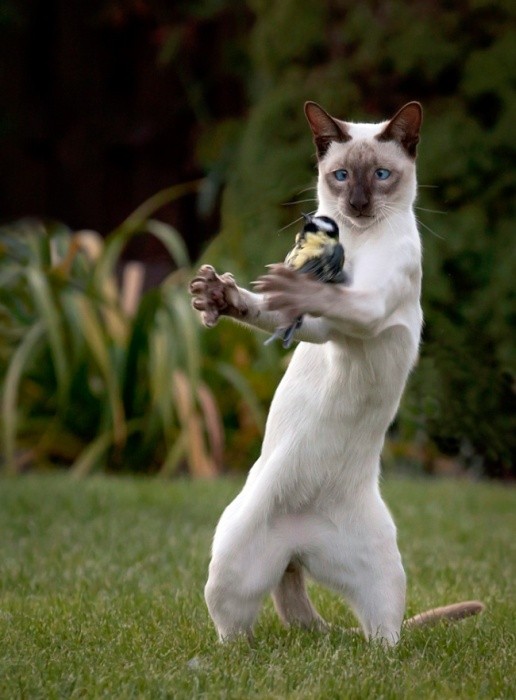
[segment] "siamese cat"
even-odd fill
[[[284,624],[323,629],[327,626],[310,601],[305,586],[305,575],[341,593],[354,611],[365,637],[396,645],[404,619],[406,580],[393,521],[379,491],[380,456],[387,429],[395,416],[408,375],[417,360],[422,323],[421,292],[421,246],[413,209],[416,192],[416,152],[422,118],[422,106],[415,101],[403,106],[391,120],[376,124],[343,122],[331,116],[315,102],[307,102],[305,110],[316,148],[318,163],[318,213],[336,220],[346,255],[346,285],[325,284],[278,263],[255,283],[255,293],[238,287],[230,273],[218,275],[212,266],[203,265],[190,285],[194,305],[208,328],[224,316],[271,333],[303,316],[294,338],[300,341],[270,406],[261,454],[250,471],[242,491],[224,511],[215,532],[205,598],[221,641],[250,633],[265,594],[271,593],[276,610]],[[409,626],[480,613],[484,605],[473,600],[428,611],[406,621]]]

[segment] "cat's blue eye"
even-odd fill
[[[388,179],[391,174],[391,171],[385,168],[380,168],[375,171],[376,178],[380,180],[384,180]]]
[[[341,169],[334,171],[334,173],[333,173],[335,177],[338,181],[344,181],[347,179],[348,173],[345,169]]]

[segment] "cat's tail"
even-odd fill
[[[402,627],[408,628],[432,625],[444,620],[455,621],[481,613],[485,608],[484,604],[479,601],[465,601],[448,605],[428,610],[405,620]]]

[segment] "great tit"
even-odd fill
[[[311,216],[303,213],[305,221],[302,231],[297,234],[294,245],[285,258],[286,265],[302,273],[308,274],[325,283],[344,283],[348,280],[343,270],[345,258],[344,248],[339,241],[339,228],[334,220],[326,216]],[[288,328],[278,328],[272,336],[264,342],[268,344],[278,338],[282,338],[283,348],[289,348],[292,344],[294,332],[302,325],[302,316],[300,316]]]

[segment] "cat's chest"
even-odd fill
[[[320,345],[301,343],[297,348],[287,371],[277,390],[270,408],[262,454],[266,456],[281,445],[302,464],[324,463],[333,464],[344,459],[344,452],[357,442],[374,446],[380,441],[395,412],[408,371],[409,362],[399,363],[394,358],[396,352],[393,348],[399,339],[386,337],[365,341],[347,338],[340,344],[330,342]],[[366,444],[362,439],[367,434]]]
[[[343,268],[347,275],[350,285],[353,281],[354,271],[361,259],[365,254],[370,255],[375,253],[371,249],[371,242],[366,240],[365,236],[361,237],[346,230],[341,231],[340,241],[344,249],[345,257],[344,267]]]
[[[405,329],[400,327],[388,330],[373,339],[363,340],[347,337],[338,342],[328,342],[323,345],[301,344],[296,351],[286,376],[283,390],[290,394],[296,394],[300,405],[315,404],[319,415],[327,411],[348,413],[363,407],[378,406],[383,403],[389,404],[399,396],[412,362],[412,355],[410,339]]]

